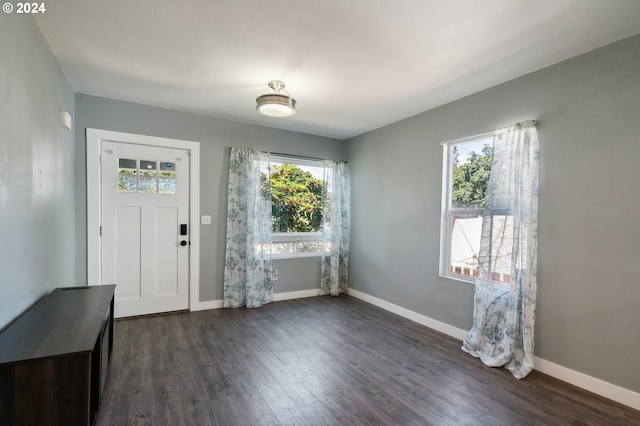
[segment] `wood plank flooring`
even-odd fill
[[[477,425],[640,425],[640,412],[610,401],[535,371],[519,382],[504,369],[484,367],[480,361],[463,352],[457,340],[345,295],[338,297],[318,297],[277,302],[255,309],[224,309],[146,317],[116,321],[113,357],[97,425]]]

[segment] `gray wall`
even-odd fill
[[[638,392],[640,388],[640,371],[636,366],[640,352],[640,275],[638,271],[640,190],[637,184],[640,148],[640,36],[636,36],[349,140],[349,158],[352,175],[352,216],[350,287],[460,328],[471,328],[473,285],[438,277],[442,172],[442,149],[439,142],[474,135],[530,118],[539,120],[541,159],[541,182],[539,200],[539,265],[535,352],[539,357]]]
[[[59,109],[63,109],[74,115],[74,94],[32,16],[1,13],[0,18],[0,329],[51,289],[75,284],[74,236],[74,168],[73,133],[62,127],[59,121]]]
[[[76,132],[76,232],[77,251],[76,275],[79,280],[86,280],[86,143],[85,128],[93,128],[195,141],[200,142],[201,154],[201,215],[212,215],[212,225],[201,225],[200,301],[218,300],[222,298],[224,257],[226,230],[226,211],[229,147],[236,146],[252,147],[267,151],[340,160],[346,160],[346,142],[338,140],[236,122],[81,94],[76,94],[77,121]],[[276,261],[275,266],[279,271],[280,279],[275,285],[275,292],[306,290],[319,287],[319,259],[288,259]]]
[[[277,259],[273,260],[273,269],[278,270],[279,280],[274,283],[274,293],[280,293],[316,289],[320,289],[320,275],[321,271],[320,256],[316,257],[310,257],[283,259]]]
[[[640,352],[638,259],[640,191],[635,183],[640,152],[640,36],[631,38],[380,129],[345,142],[84,95],[75,96],[32,17],[0,13],[0,328],[54,287],[86,283],[85,127],[201,141],[201,213],[213,215],[213,225],[202,227],[201,301],[222,298],[222,287],[228,146],[249,146],[266,150],[344,160],[348,152],[352,177],[351,287],[452,325],[468,330],[471,322],[473,286],[438,277],[439,218],[441,191],[441,142],[484,132],[528,118],[540,120],[541,166],[539,233],[539,293],[536,332],[536,354],[543,358],[635,391],[640,391],[640,370],[633,367]],[[317,289],[318,259],[276,260],[280,275],[277,292]],[[59,108],[76,113],[75,135],[58,124]]]

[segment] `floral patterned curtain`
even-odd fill
[[[533,368],[534,332],[534,319],[536,298],[538,185],[539,173],[539,149],[535,121],[527,121],[494,131],[493,161],[486,193],[479,258],[479,266],[475,289],[473,323],[472,328],[463,343],[463,350],[479,358],[488,366],[504,366],[518,379],[525,377]]]
[[[243,306],[254,308],[273,301],[272,261],[271,256],[271,199],[268,179],[263,179],[264,174],[268,176],[269,154],[244,148],[232,148],[230,158],[228,196],[227,235],[224,279],[223,306],[231,308]]]
[[[349,240],[349,222],[350,218],[349,207],[349,198],[346,163],[328,160],[324,160],[323,220],[323,251],[321,261],[321,289],[323,295],[329,294],[335,296],[345,291],[348,286]]]

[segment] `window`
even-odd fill
[[[269,170],[269,181],[271,188],[272,214],[272,256],[276,258],[312,256],[320,255],[322,251],[322,224],[324,180],[324,169],[322,160],[313,160],[271,155]]]
[[[443,188],[441,230],[440,275],[473,283],[477,274],[478,258],[482,225],[482,214],[492,158],[493,134],[486,134],[470,138],[451,142],[443,143]]]
[[[155,161],[118,158],[118,192],[164,194],[176,194],[176,178],[175,163],[162,161],[159,162]]]

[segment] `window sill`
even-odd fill
[[[468,283],[474,285],[475,285],[475,278],[466,278],[462,276],[451,275],[439,274],[440,277],[457,281]]]
[[[272,233],[271,238],[273,243],[284,242],[298,241],[311,242],[322,242],[322,232],[303,232],[297,233],[291,232],[293,233]]]
[[[276,255],[272,255],[272,260],[293,259],[308,258],[319,257],[317,258],[322,257],[322,253],[311,253],[307,254],[296,254]]]

